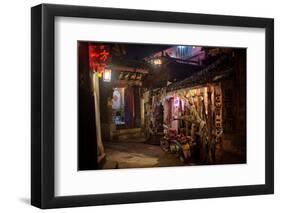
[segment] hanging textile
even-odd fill
[[[135,87],[133,88],[134,98],[134,113],[135,111],[134,116],[134,127],[140,127],[141,123],[141,116],[140,112],[141,114],[140,101],[140,89],[139,87]]]
[[[130,127],[132,127],[134,122],[134,100],[133,89],[130,87],[129,87],[125,89],[125,124],[129,126]]]

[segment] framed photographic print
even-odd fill
[[[175,200],[270,194],[274,191],[274,19],[261,18],[137,10],[43,4],[31,8],[31,42],[32,57],[31,70],[32,81],[31,204],[40,208],[52,208]]]

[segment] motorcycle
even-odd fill
[[[188,163],[191,158],[191,146],[194,146],[195,144],[193,141],[192,137],[183,135],[184,134],[177,134],[176,130],[168,127],[167,125],[163,125],[164,129],[164,136],[160,141],[160,147],[161,147],[163,151],[174,154],[178,155],[178,156],[182,162],[187,163]]]

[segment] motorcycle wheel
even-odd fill
[[[179,153],[179,157],[181,161],[181,162],[185,163],[189,163],[189,159],[191,158],[191,153],[189,150],[188,153],[185,154],[184,151],[180,150]]]
[[[169,149],[170,145],[168,141],[169,140],[167,140],[163,138],[160,140],[160,145],[161,149],[165,152],[169,152]]]

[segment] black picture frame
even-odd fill
[[[31,8],[31,101],[31,204],[42,209],[52,208],[113,204],[147,202],[177,200],[189,199],[208,198],[270,194],[274,193],[274,19],[264,18],[232,16],[200,14],[141,10],[119,9],[95,7],[42,4]],[[265,95],[265,113],[266,117],[265,132],[265,184],[257,185],[231,186],[207,188],[136,192],[104,194],[63,196],[57,197],[54,195],[55,183],[54,157],[55,139],[54,134],[55,128],[54,124],[55,120],[54,95],[55,91],[54,84],[54,21],[57,16],[68,17],[93,18],[120,20],[125,20],[190,24],[245,27],[254,28],[261,28],[265,29],[266,38],[265,59]]]

